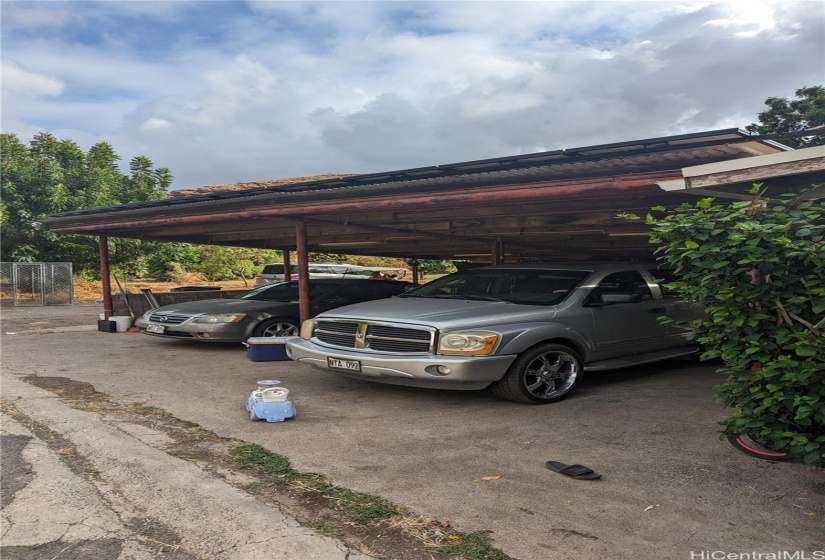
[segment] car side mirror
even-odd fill
[[[642,301],[641,295],[636,293],[604,293],[601,299],[603,303],[610,305],[610,304],[633,303],[637,303]]]
[[[642,301],[642,295],[637,293],[617,292],[609,292],[607,293],[603,293],[599,296],[595,296],[590,298],[586,305],[592,307],[599,307],[609,305],[628,303],[637,303]]]

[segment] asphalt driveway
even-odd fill
[[[499,400],[484,392],[448,392],[379,385],[334,377],[291,362],[250,362],[241,344],[206,345],[158,339],[134,333],[102,333],[94,329],[100,305],[2,309],[2,375],[63,376],[88,383],[122,401],[150,404],[222,436],[257,443],[289,457],[296,469],[327,474],[335,483],[365,493],[378,494],[434,519],[449,519],[460,531],[489,531],[495,545],[519,560],[631,558],[689,559],[704,551],[745,552],[822,551],[825,510],[825,474],[803,465],[770,463],[745,456],[717,438],[713,422],[725,417],[725,411],[711,400],[712,387],[721,380],[713,368],[685,360],[590,375],[572,399],[545,406],[527,406]],[[250,421],[243,403],[258,379],[281,379],[298,411],[298,419],[276,424]],[[587,465],[603,475],[599,481],[576,481],[546,470],[544,462],[550,460]]]

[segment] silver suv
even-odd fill
[[[512,401],[543,404],[566,398],[581,382],[584,371],[616,369],[695,353],[698,349],[682,329],[661,320],[665,316],[684,321],[698,311],[663,292],[658,280],[666,275],[654,265],[529,264],[473,268],[442,277],[395,298],[347,306],[323,313],[303,324],[300,337],[287,342],[287,352],[292,359],[325,371],[365,380],[418,387],[472,390],[490,387],[497,396]]]

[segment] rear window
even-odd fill
[[[284,264],[270,264],[265,266],[260,274],[279,275],[284,275]],[[297,274],[298,268],[298,264],[292,264],[290,267],[292,274]]]

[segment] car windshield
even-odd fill
[[[243,299],[263,301],[271,301],[294,302],[298,301],[298,282],[282,282],[262,286],[234,297],[234,299]],[[336,288],[339,284],[332,282],[327,283],[310,283],[310,299],[314,299]]]
[[[545,269],[472,269],[441,277],[398,297],[411,297],[488,300],[530,305],[554,305],[565,299],[592,272],[585,270]]]

